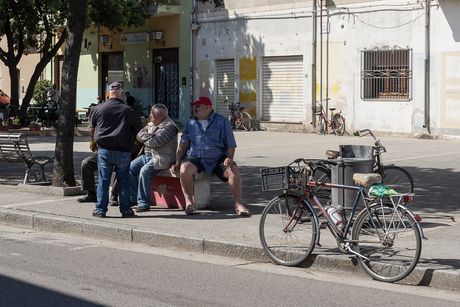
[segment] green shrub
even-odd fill
[[[33,97],[32,97],[36,104],[42,104],[46,102],[47,100],[47,94],[49,89],[52,88],[53,84],[51,80],[40,80],[36,83],[33,95]]]

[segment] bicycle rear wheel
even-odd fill
[[[345,130],[345,123],[341,115],[339,114],[335,114],[332,119],[332,127],[336,135],[342,136],[344,134]]]
[[[247,111],[240,113],[241,119],[241,124],[244,130],[249,131],[251,130],[252,126],[252,118],[248,113]]]
[[[421,251],[421,237],[416,222],[411,214],[405,209],[399,206],[395,208],[384,204],[375,204],[370,206],[370,213],[365,209],[359,214],[354,223],[352,238],[357,241],[355,248],[356,252],[367,258],[358,257],[360,265],[366,273],[375,279],[387,282],[394,282],[402,279],[409,275],[418,263]]]
[[[382,182],[384,185],[389,187],[397,192],[401,194],[406,193],[413,193],[414,189],[414,185],[413,180],[410,174],[406,170],[402,168],[397,166],[390,165],[388,166],[384,166],[384,172]]]
[[[315,124],[314,128],[316,133],[319,134],[324,134],[326,129],[326,124],[325,120],[321,115],[321,113],[317,113],[316,115],[315,113]]]
[[[312,252],[315,244],[317,229],[317,221],[305,200],[298,204],[299,196],[292,194],[284,194],[274,198],[265,208],[262,214],[259,226],[259,235],[264,250],[267,254],[275,263],[287,266],[294,266],[299,264],[307,258]]]

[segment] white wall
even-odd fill
[[[397,0],[368,2],[356,1],[335,1],[335,6],[323,12],[323,22],[329,22],[330,33],[323,36],[323,77],[321,86],[317,85],[317,97],[321,87],[324,98],[327,93],[331,100],[330,106],[343,110],[348,131],[369,128],[376,131],[417,135],[428,132],[425,126],[425,2]],[[234,58],[237,67],[239,58],[254,56],[259,58],[265,56],[303,55],[305,77],[304,88],[305,105],[304,116],[306,129],[311,129],[311,76],[312,24],[311,1],[226,1],[226,10],[216,10],[211,6],[201,6],[198,15],[199,28],[196,41],[196,62],[210,61],[210,86],[213,86],[214,63],[216,59]],[[431,2],[430,102],[430,133],[460,135],[460,22],[460,3],[453,1]],[[384,100],[376,101],[362,100],[360,96],[361,86],[361,50],[384,46],[413,49],[413,66],[412,99],[408,101]],[[201,84],[195,80],[195,91],[199,92]],[[318,33],[318,63],[319,68],[320,37]],[[319,70],[316,77],[319,83],[320,74]],[[261,95],[258,87],[258,100]]]

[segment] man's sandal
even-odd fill
[[[246,208],[240,210],[236,209],[235,208],[235,212],[237,215],[244,216],[250,216],[250,213],[248,209]]]
[[[196,208],[193,204],[190,204],[186,206],[185,212],[187,215],[191,215],[195,213],[196,213],[197,209]]]

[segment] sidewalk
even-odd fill
[[[214,178],[211,185],[212,192],[210,208],[189,217],[179,210],[155,207],[149,212],[138,213],[136,218],[122,219],[117,207],[110,207],[106,219],[95,218],[90,215],[94,208],[93,202],[80,204],[75,200],[80,196],[52,196],[18,191],[17,185],[25,175],[23,165],[0,162],[1,171],[0,180],[0,222],[35,229],[73,233],[80,235],[146,244],[159,247],[236,257],[253,261],[269,262],[260,245],[258,231],[260,215],[264,207],[277,192],[261,192],[260,168],[286,165],[296,158],[323,158],[327,149],[338,149],[338,145],[372,145],[372,139],[349,136],[338,137],[333,135],[321,136],[314,134],[254,131],[236,131],[237,147],[235,158],[243,177],[243,200],[252,213],[252,217],[240,217],[234,213],[231,195],[226,184]],[[423,240],[421,259],[415,271],[402,282],[412,284],[429,286],[447,290],[460,291],[460,245],[457,240],[460,233],[460,213],[459,198],[460,166],[457,158],[460,152],[460,141],[381,137],[381,141],[388,151],[382,156],[385,163],[393,163],[408,170],[414,178],[416,196],[408,207],[423,218],[421,225],[428,240]],[[353,255],[341,253],[327,229],[321,232],[321,247],[315,247],[312,258],[303,266],[308,268],[362,276],[367,278],[365,273],[352,262]],[[55,136],[28,136],[32,152],[37,155],[53,155],[55,146]],[[89,147],[89,136],[75,136],[74,151],[74,166],[76,179],[80,179],[80,162],[91,153]],[[52,164],[46,168],[46,175],[49,181],[52,176]]]

